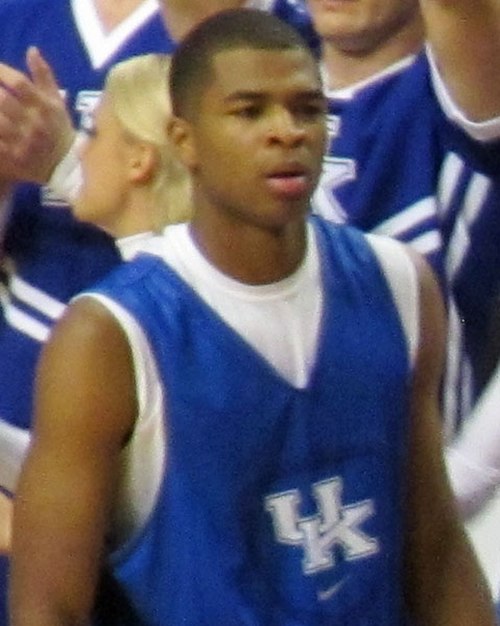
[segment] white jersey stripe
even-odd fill
[[[18,276],[14,276],[10,282],[10,286],[11,292],[18,300],[44,315],[52,320],[56,320],[60,318],[65,309],[65,305],[61,302],[53,298],[46,293],[32,286]]]
[[[404,210],[379,224],[372,232],[392,236],[399,236],[403,233],[409,230],[428,219],[432,219],[436,212],[436,203],[434,198],[429,197],[423,199],[416,203],[408,207]]]
[[[5,308],[4,315],[7,322],[11,327],[15,328],[24,334],[39,342],[45,342],[49,336],[50,330],[49,326],[40,322],[31,316],[22,311],[18,308],[10,303]]]
[[[491,181],[482,174],[475,174],[472,178],[467,190],[464,200],[464,210],[457,218],[455,227],[450,241],[449,250],[446,261],[447,276],[452,283],[460,269],[468,253],[470,246],[470,237],[469,232],[470,228],[479,215],[490,190],[491,186]]]
[[[89,56],[95,69],[101,68],[133,34],[159,10],[158,0],[146,0],[126,19],[116,28],[109,33],[105,32],[93,2],[89,0],[72,0],[72,8],[76,25]]]
[[[423,234],[416,238],[411,240],[410,245],[421,254],[425,256],[429,255],[436,252],[441,249],[442,245],[442,240],[440,234],[436,231],[431,231]]]
[[[459,180],[464,167],[463,162],[455,153],[448,153],[443,164],[438,184],[438,195],[439,203],[438,214],[442,217],[447,214],[450,209],[453,194],[456,189]]]

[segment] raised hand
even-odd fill
[[[30,47],[26,56],[29,74],[21,72],[5,64],[0,63],[0,178],[4,180],[19,180],[43,183],[47,182],[54,169],[67,152],[74,138],[74,130],[64,101],[51,68],[36,47]]]

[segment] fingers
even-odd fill
[[[28,104],[37,96],[35,86],[27,75],[5,64],[0,63],[0,87],[2,91],[7,93],[21,102]]]
[[[0,63],[0,87],[19,100],[24,105],[29,105],[42,98],[60,97],[59,88],[51,68],[36,47],[30,47],[27,52],[26,56],[26,60],[30,76],[4,63]]]
[[[50,66],[43,57],[38,48],[33,46],[28,49],[26,56],[27,65],[34,85],[43,91],[48,94],[59,94],[59,87],[55,77]]]

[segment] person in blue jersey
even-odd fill
[[[442,462],[437,410],[445,319],[437,284],[425,262],[399,242],[308,217],[310,200],[320,175],[326,138],[325,103],[318,65],[302,38],[281,20],[260,11],[232,10],[215,15],[190,32],[174,54],[170,75],[173,112],[168,134],[193,181],[193,218],[189,223],[169,226],[151,248],[72,302],[44,348],[38,373],[33,444],[22,472],[15,508],[11,602],[11,626],[67,626],[88,623],[101,562],[105,561],[135,617],[120,624],[197,626],[201,624],[352,625],[407,623],[493,625],[491,600],[457,516]]]
[[[319,190],[315,198],[315,211],[334,221],[347,221],[367,231],[384,233],[409,243],[428,258],[442,278],[449,300],[449,334],[444,402],[447,438],[455,436],[484,384],[480,361],[486,345],[486,327],[498,285],[500,226],[498,218],[500,155],[500,90],[496,76],[500,50],[498,4],[495,0],[460,0],[451,6],[447,0],[361,0],[350,2],[307,1],[320,40],[323,71],[329,104],[329,127],[331,144]]]

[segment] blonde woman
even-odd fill
[[[114,66],[107,76],[103,95],[86,130],[86,138],[79,149],[83,180],[73,206],[73,212],[78,219],[93,223],[115,237],[123,255],[128,259],[144,239],[161,230],[165,225],[188,220],[190,212],[190,183],[185,169],[173,156],[166,132],[167,123],[171,112],[168,94],[168,72],[171,58],[167,55],[151,54],[131,58]]]

